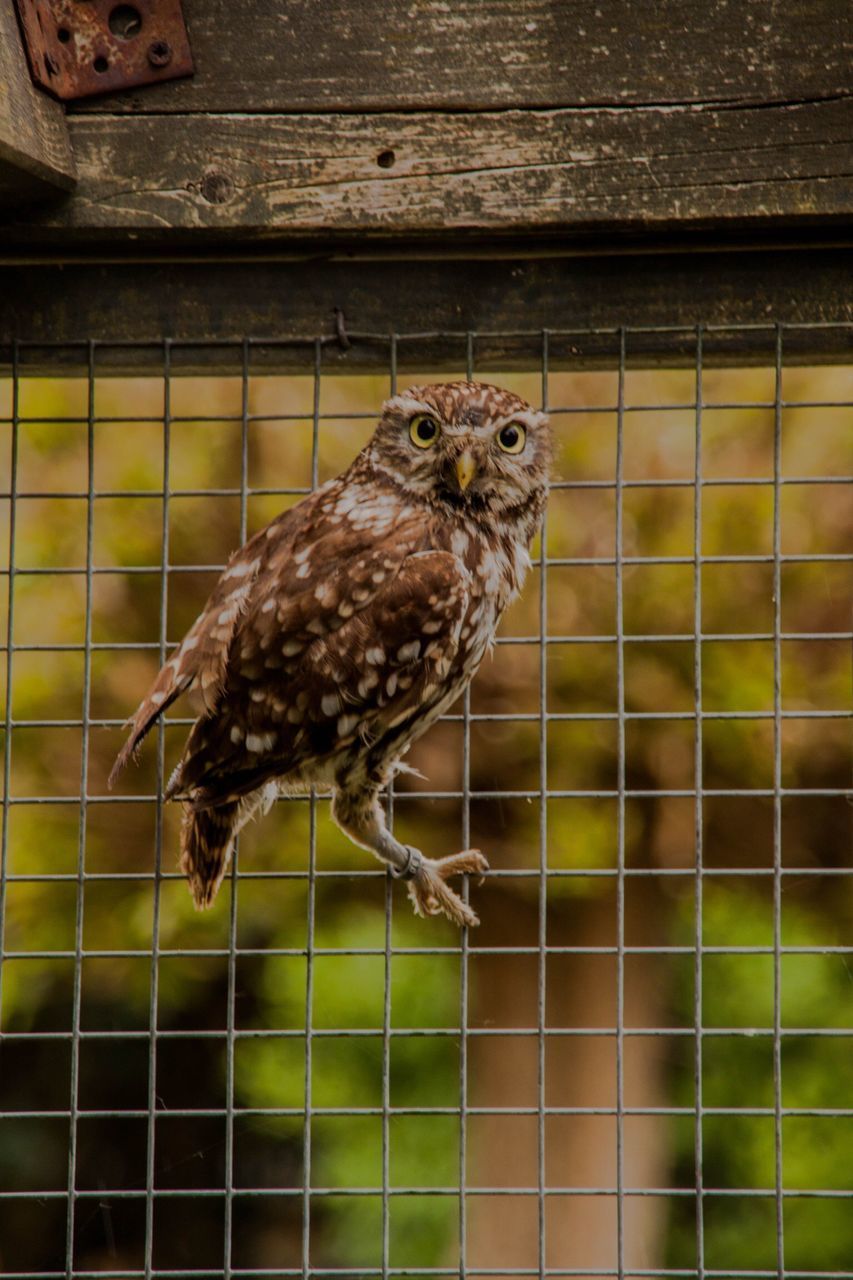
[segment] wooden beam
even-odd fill
[[[323,0],[242,0],[183,0],[196,69],[194,80],[94,100],[75,109],[93,113],[382,111],[540,107],[808,101],[850,92],[850,15],[840,0],[798,0],[797,4],[770,4],[765,0],[702,4],[694,0],[509,0]]]
[[[4,230],[7,244],[45,244],[144,236],[155,239],[185,232],[198,242],[206,239],[345,235],[459,237],[460,233],[539,233],[662,232],[702,228],[766,230],[771,227],[849,219],[853,196],[853,99],[794,106],[718,109],[687,108],[483,113],[458,115],[76,117],[71,129],[81,181],[74,197]]]
[[[0,364],[8,368],[16,338],[21,369],[78,372],[86,366],[88,338],[98,341],[97,364],[102,371],[160,371],[165,337],[175,341],[171,362],[176,371],[240,370],[243,336],[253,339],[252,367],[267,370],[310,369],[316,336],[324,340],[324,366],[344,373],[388,368],[390,333],[433,336],[400,338],[398,349],[399,368],[465,370],[466,331],[476,331],[475,359],[478,369],[535,368],[541,356],[541,330],[564,331],[550,340],[553,367],[613,366],[618,350],[618,326],[631,326],[626,347],[631,364],[689,365],[695,358],[695,324],[709,325],[703,345],[708,363],[773,363],[776,321],[784,323],[786,360],[847,361],[853,358],[853,298],[850,291],[851,251],[813,250],[594,257],[372,260],[236,261],[90,263],[0,267]],[[333,308],[341,307],[352,342],[345,351],[335,337]]]
[[[0,5],[0,209],[23,205],[55,192],[72,189],[75,179],[75,171],[63,107],[33,85],[12,2]]]

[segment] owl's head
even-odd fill
[[[551,458],[551,433],[548,418],[511,392],[491,385],[474,382],[455,382],[413,387],[385,402],[380,422],[368,449],[370,463],[413,496],[467,512],[507,513],[513,509],[527,506],[532,498],[540,499],[546,489]]]

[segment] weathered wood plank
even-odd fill
[[[553,367],[613,366],[618,350],[617,326],[631,326],[626,345],[631,364],[689,364],[695,359],[695,324],[730,326],[725,332],[707,331],[703,345],[708,363],[773,362],[776,322],[805,327],[785,331],[786,360],[850,360],[853,356],[853,305],[850,250],[811,250],[463,260],[346,260],[156,262],[0,267],[0,364],[8,367],[13,339],[21,340],[20,368],[73,372],[86,367],[88,338],[98,340],[97,367],[105,371],[162,370],[164,337],[176,340],[171,362],[176,371],[240,369],[243,336],[264,340],[252,347],[252,367],[270,370],[311,369],[315,337],[325,335],[324,367],[341,372],[388,368],[390,332],[433,336],[398,341],[399,368],[464,370],[467,331],[476,331],[475,358],[477,369],[537,368],[543,329],[573,331],[550,342]],[[335,340],[333,308],[342,308],[352,340],[347,351]]]
[[[64,112],[61,105],[36,88],[32,82],[13,4],[0,4],[0,208],[23,204],[58,190],[69,190],[74,184],[75,172]]]
[[[464,232],[642,232],[709,227],[748,228],[847,218],[853,206],[853,100],[759,109],[647,109],[489,113],[465,115],[77,117],[71,126],[80,179],[75,196],[4,232],[9,242],[47,243],[93,237],[192,233],[194,238],[350,235],[458,235]]]
[[[100,113],[120,111],[335,111],[416,110],[715,102],[775,102],[812,100],[850,91],[850,15],[840,0],[805,0],[787,5],[758,0],[701,4],[694,0],[461,0],[286,0],[254,0],[237,4],[230,0],[183,0],[197,72],[194,79],[94,101],[78,109]]]

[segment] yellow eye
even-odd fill
[[[410,440],[420,449],[427,449],[437,440],[439,431],[437,420],[426,414],[418,414],[413,417],[409,425]]]
[[[500,448],[504,451],[511,454],[519,454],[524,448],[526,440],[526,430],[520,423],[512,422],[503,427],[498,433],[497,437]]]

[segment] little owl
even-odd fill
[[[459,924],[477,924],[475,913],[445,882],[454,873],[484,873],[489,865],[477,849],[434,860],[397,841],[386,826],[380,796],[409,747],[464,691],[493,641],[500,616],[520,589],[546,502],[551,443],[548,418],[508,391],[473,381],[413,387],[387,401],[372,439],[345,472],[278,517],[233,554],[201,614],[163,669],[133,717],[131,733],[110,774],[110,786],[160,715],[183,693],[196,687],[204,704],[165,795],[184,804],[180,862],[199,908],[212,903],[228,866],[236,835],[251,816],[268,810],[278,794],[331,787],[333,819],[354,842],[374,853],[407,883],[416,913],[443,913]]]

